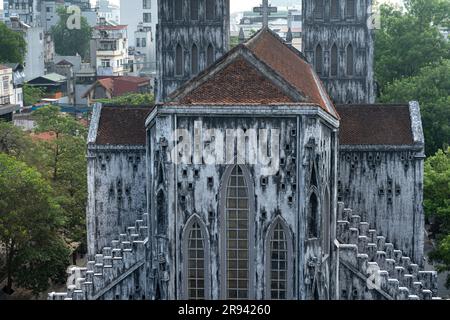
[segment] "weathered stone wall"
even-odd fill
[[[423,155],[415,150],[378,149],[366,150],[357,147],[341,146],[339,158],[339,171],[338,194],[339,200],[345,202],[362,216],[368,222],[376,228],[397,247],[401,249],[417,263],[422,265],[424,233],[424,218],[422,206],[423,182]]]
[[[205,11],[205,1],[199,1],[199,21],[192,21],[190,11],[190,1],[183,0],[182,15],[182,19],[175,21],[174,6],[174,0],[162,0],[159,4],[159,10],[157,32],[157,66],[159,73],[156,92],[157,101],[164,101],[167,96],[187,81],[196,75],[191,71],[192,55],[192,48],[194,44],[197,46],[199,55],[199,73],[207,67],[207,49],[210,43],[213,47],[214,62],[228,51],[229,47],[230,11],[229,0],[215,0],[215,18],[207,21]],[[176,75],[175,69],[176,53],[176,48],[179,43],[183,51],[183,71],[181,75]]]
[[[224,134],[226,129],[281,129],[280,155],[281,161],[280,171],[275,175],[263,177],[260,165],[248,166],[253,213],[254,227],[252,239],[255,248],[249,261],[254,261],[254,270],[249,273],[253,275],[254,299],[264,299],[266,292],[266,243],[267,231],[275,219],[283,219],[290,231],[293,250],[291,260],[293,271],[290,280],[293,284],[291,294],[293,299],[313,299],[316,294],[322,298],[329,298],[329,250],[323,250],[325,238],[330,242],[332,229],[335,220],[333,212],[336,156],[332,147],[336,140],[333,124],[321,118],[316,107],[307,108],[303,115],[300,111],[283,113],[291,107],[280,108],[279,116],[270,118],[262,114],[258,116],[257,106],[247,107],[242,106],[220,111],[230,116],[205,116],[205,107],[200,108],[192,107],[186,108],[178,107],[161,109],[155,119],[150,122],[148,128],[151,145],[147,163],[151,164],[148,176],[152,177],[149,203],[150,227],[154,260],[158,257],[158,268],[165,271],[158,273],[165,278],[157,281],[163,299],[180,299],[185,297],[183,290],[187,278],[184,274],[185,260],[183,249],[183,235],[185,227],[194,216],[202,222],[207,230],[209,251],[207,255],[210,267],[209,294],[212,299],[223,298],[224,289],[223,276],[223,241],[224,193],[225,177],[231,166],[221,165],[174,165],[167,154],[173,147],[172,128],[186,129],[193,135],[195,121],[202,121],[203,129],[218,129]],[[308,198],[313,188],[317,194],[319,203],[319,237],[309,239],[306,231],[309,213]],[[166,215],[165,227],[161,228],[161,209]],[[316,178],[311,179],[312,171],[316,171]],[[165,199],[164,204],[160,205],[160,199]],[[324,237],[323,232],[327,232],[328,236]],[[328,207],[328,213],[322,212]]]
[[[88,196],[87,219],[88,253],[91,257],[108,245],[114,240],[139,218],[147,210],[146,194],[145,147],[107,146],[93,146],[88,146]]]
[[[315,52],[318,45],[322,48],[323,68],[320,76],[331,98],[338,104],[357,103],[374,103],[375,99],[374,91],[373,68],[374,51],[372,30],[369,30],[368,25],[369,17],[368,10],[373,0],[356,0],[355,15],[353,19],[346,17],[346,1],[339,0],[339,19],[332,19],[330,12],[330,0],[324,0],[323,18],[317,18],[314,14],[314,6],[315,0],[304,0],[303,5],[303,37],[302,41],[303,51],[309,62],[315,65]],[[354,71],[352,76],[346,75],[347,66],[346,49],[350,43],[353,48],[353,58]],[[337,75],[331,75],[331,50],[334,44],[337,46],[338,68]]]

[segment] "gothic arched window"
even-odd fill
[[[156,211],[157,222],[156,220],[157,225],[156,229],[158,235],[164,235],[166,232],[167,225],[166,216],[166,205],[165,196],[162,190],[157,194],[156,201],[156,207],[157,213]]]
[[[175,20],[182,20],[183,16],[183,0],[174,0],[174,10]]]
[[[190,0],[190,10],[191,20],[198,20],[199,18],[199,0]]]
[[[226,244],[226,299],[248,299],[250,295],[250,261],[249,257],[250,227],[249,215],[250,215],[249,193],[247,183],[241,166],[235,166],[232,171],[228,181],[226,193]]]
[[[330,61],[331,65],[330,68],[331,76],[337,76],[338,74],[338,50],[336,44],[333,44],[332,48],[331,49],[331,57]]]
[[[199,55],[198,48],[194,43],[191,50],[191,73],[194,75],[198,73],[199,71]]]
[[[314,3],[314,18],[317,19],[323,19],[324,15],[324,0],[315,0]]]
[[[181,45],[179,44],[177,44],[176,48],[176,52],[175,67],[176,75],[179,76],[183,75],[183,50]]]
[[[207,48],[207,66],[209,66],[214,63],[214,48],[212,44],[209,44]]]
[[[346,64],[347,76],[353,76],[354,72],[354,52],[353,47],[350,43],[347,47],[346,52]]]
[[[292,258],[292,249],[289,230],[281,218],[277,218],[273,225],[269,228],[268,235],[268,241],[266,249],[267,255],[266,269],[267,279],[267,291],[266,298],[274,300],[286,300],[291,298],[292,287],[291,282],[292,266],[291,262]]]
[[[315,66],[316,72],[319,76],[320,75],[322,74],[323,64],[323,53],[322,48],[320,44],[318,44],[315,51]]]
[[[184,250],[184,254],[186,261],[185,289],[186,291],[185,297],[189,300],[204,300],[208,298],[208,272],[207,253],[208,245],[206,235],[206,233],[202,227],[201,222],[195,217],[191,222],[189,222],[185,230],[183,241],[185,245]]]
[[[331,19],[337,20],[338,18],[339,20],[339,0],[331,0],[330,9],[330,13]]]
[[[206,19],[209,20],[214,20],[215,18],[215,0],[206,0],[206,6],[205,10],[206,14]]]
[[[348,18],[353,19],[355,16],[355,0],[346,0],[346,4],[345,13],[346,18]]]
[[[315,192],[312,192],[309,199],[308,216],[309,217],[308,222],[308,236],[310,239],[319,237],[318,216],[318,200],[317,196]]]

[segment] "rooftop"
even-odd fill
[[[338,105],[337,110],[341,118],[340,139],[340,145],[410,145],[414,144],[411,119],[410,110],[408,105]]]
[[[100,118],[98,126],[96,141],[96,145],[133,145],[131,146],[145,145],[146,141],[146,135],[145,122],[148,115],[153,109],[153,106],[143,107],[127,107],[103,106],[101,110]]]

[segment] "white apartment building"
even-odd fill
[[[129,45],[146,56],[144,69],[156,70],[156,47],[155,43],[156,39],[156,27],[158,20],[158,0],[120,0],[120,19],[122,25],[128,25]],[[145,39],[145,47],[142,46],[142,39]]]
[[[25,81],[28,81],[37,77],[41,76],[45,74],[45,42],[44,31],[42,27],[33,27],[21,21],[16,17],[10,16],[9,26],[13,31],[20,32],[24,38],[27,46],[26,49],[25,61],[24,65]]]
[[[102,18],[106,19],[108,21],[114,22],[118,24],[120,24],[120,9],[118,5],[113,4],[108,0],[98,0],[96,6],[97,16],[99,19]]]
[[[93,38],[91,41],[91,54],[95,53],[95,57],[93,56],[90,60],[95,62],[94,66],[98,76],[121,76],[127,73],[128,55],[128,50],[127,27],[124,25],[115,25],[107,24],[104,20],[102,23],[94,28],[94,33]]]

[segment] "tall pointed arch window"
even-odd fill
[[[202,230],[198,221],[194,221],[188,230],[187,249],[187,298],[190,300],[202,300],[206,299],[205,290],[206,292],[205,281],[205,275],[206,271],[205,260],[205,239]]]
[[[331,49],[330,70],[331,76],[337,76],[338,74],[338,50],[336,44],[333,44],[332,48]]]
[[[175,58],[175,74],[178,76],[182,76],[183,74],[183,50],[181,45],[179,44],[178,43],[176,47]]]
[[[183,0],[174,0],[174,12],[175,20],[178,21],[182,20],[183,18]]]
[[[205,6],[206,18],[208,20],[214,20],[215,18],[215,1],[217,0],[206,0]]]
[[[318,75],[322,75],[323,67],[323,52],[322,48],[320,44],[318,44],[315,51],[315,66],[316,72]]]
[[[199,0],[190,0],[190,12],[191,20],[195,20],[193,21],[199,20]]]
[[[198,46],[197,48],[196,44],[193,44],[191,51],[191,73],[194,75],[198,73],[199,71],[199,55]]]
[[[235,166],[232,171],[227,184],[226,201],[226,268],[226,299],[248,299],[250,295],[250,262],[249,257],[250,227],[249,216],[250,212],[249,201],[249,193],[247,183],[241,166]]]
[[[331,0],[330,9],[330,13],[331,19],[336,20],[340,19],[339,18],[339,0]]]
[[[209,66],[213,64],[215,59],[214,58],[214,48],[212,44],[210,43],[207,48],[207,65]]]
[[[286,300],[292,298],[292,270],[292,248],[290,232],[288,228],[281,218],[277,218],[268,231],[268,239],[266,243],[266,251],[267,255],[266,268],[266,298],[273,300]]]
[[[350,43],[347,47],[346,52],[346,70],[347,76],[353,76],[354,74],[354,50],[352,45]]]
[[[355,17],[355,4],[356,6],[355,0],[346,0],[345,14],[346,18],[350,19],[354,19]]]
[[[314,18],[317,19],[323,19],[324,15],[324,0],[315,0],[314,3]]]
[[[311,239],[320,237],[319,236],[319,214],[318,209],[319,205],[317,196],[315,192],[312,192],[309,198],[308,209],[308,237]]]
[[[327,187],[324,193],[323,206],[323,226],[322,230],[323,234],[322,236],[323,242],[322,247],[324,254],[330,254],[331,238],[330,232],[331,228],[331,208],[330,201],[331,203],[329,188]]]

